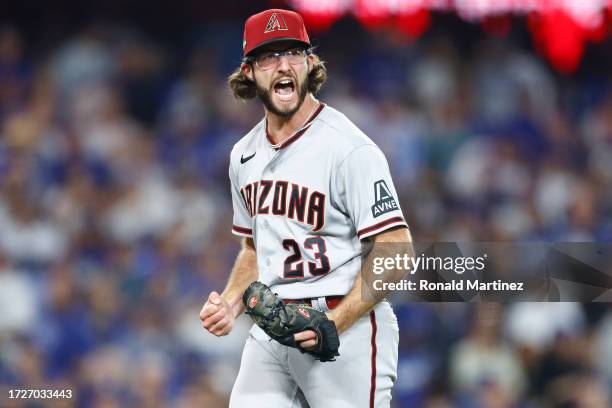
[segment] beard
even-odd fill
[[[308,78],[307,76],[302,85],[296,88],[298,98],[298,102],[294,108],[287,110],[282,110],[275,106],[272,100],[271,94],[270,90],[260,86],[255,78],[254,79],[255,87],[256,85],[257,95],[268,111],[280,117],[287,118],[287,119],[294,115],[299,109],[302,105],[308,92]]]

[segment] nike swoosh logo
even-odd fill
[[[241,164],[243,164],[250,160],[251,159],[256,155],[256,152],[251,155],[246,157],[245,158],[242,154],[240,160]]]

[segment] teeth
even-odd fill
[[[285,85],[289,85],[293,82],[290,80],[281,80],[283,81],[279,81],[278,84],[283,86]]]

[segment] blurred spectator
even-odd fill
[[[6,257],[0,254],[0,310],[4,311],[0,315],[0,339],[3,334],[27,334],[31,328],[32,324],[37,321],[39,304],[37,303],[38,295],[33,281],[27,274],[22,271],[16,270],[10,266]]]
[[[603,375],[604,381],[604,385],[612,386],[612,349],[609,344],[612,344],[612,314],[609,313],[605,319],[601,323],[596,333],[594,356],[596,368]],[[609,394],[609,386],[608,389],[608,398],[612,398]]]
[[[116,69],[105,35],[104,28],[98,25],[93,25],[80,33],[77,37],[70,40],[54,55],[51,63],[54,81],[58,88],[60,97],[63,102],[72,97],[84,85],[97,85],[110,81]]]
[[[22,185],[5,186],[2,196],[6,206],[5,213],[0,218],[0,246],[3,252],[14,261],[38,264],[47,264],[62,257],[67,249],[68,242],[64,231],[44,215],[38,203],[32,199]]]
[[[520,400],[526,387],[527,380],[522,366],[510,346],[503,341],[500,328],[502,315],[501,305],[482,303],[477,306],[473,319],[472,326],[467,337],[459,342],[452,351],[450,358],[450,370],[451,382],[456,391],[468,395],[478,396],[484,399],[482,405],[489,407],[510,407]]]
[[[558,303],[533,303],[523,302],[511,306],[508,310],[505,329],[509,340],[518,346],[530,349],[538,354],[550,348],[555,342],[559,336],[578,336],[583,332],[585,325],[585,320],[583,312],[579,304],[566,302]]]
[[[32,68],[25,58],[25,53],[23,39],[18,31],[15,27],[8,25],[0,25],[0,121],[5,117],[23,107],[27,102],[28,93],[32,74]]]

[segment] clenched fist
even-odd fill
[[[200,312],[200,318],[203,323],[203,327],[211,333],[217,336],[223,336],[229,334],[233,327],[235,319],[232,308],[228,302],[220,296],[217,292],[213,291],[209,295],[208,299],[203,306]]]

